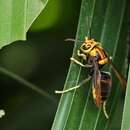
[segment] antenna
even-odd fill
[[[91,23],[89,29],[88,34],[90,40],[91,38]]]
[[[91,12],[91,8],[89,3],[88,6],[88,11],[89,13],[87,18],[88,18],[87,22],[88,20],[88,36],[90,40],[91,38],[91,33],[92,35],[91,30],[92,23]]]
[[[66,41],[70,41],[75,42],[76,41],[80,43],[81,43],[85,42],[83,41],[76,40],[72,38],[68,38],[64,40]]]

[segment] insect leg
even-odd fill
[[[85,41],[80,41],[72,38],[68,38],[64,40],[67,41],[76,42],[74,41],[81,43]]]
[[[107,120],[109,117],[106,110],[106,101],[104,101],[103,104],[103,111],[106,118]]]
[[[70,60],[74,62],[82,67],[89,68],[89,67],[93,67],[93,65],[89,64],[85,64],[85,65],[80,62],[74,58],[71,57]]]
[[[55,93],[60,94],[62,94],[76,89],[81,87],[81,86],[87,82],[91,79],[91,76],[90,76],[84,80],[78,85],[74,87],[61,91],[57,91],[56,89]]]
[[[67,38],[67,39],[64,40],[66,41],[70,41],[75,42],[75,39],[71,38]]]

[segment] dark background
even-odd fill
[[[16,79],[11,76],[4,73],[0,70],[0,109],[4,109],[6,111],[6,115],[0,120],[0,129],[3,130],[50,130],[53,122],[57,107],[60,96],[55,94],[54,91],[56,88],[62,90],[64,85],[68,70],[70,61],[69,58],[71,57],[73,48],[73,43],[63,41],[67,38],[75,38],[77,27],[81,1],[69,0],[52,0],[43,11],[42,13],[32,26],[27,35],[27,41],[18,41],[7,46],[3,48],[0,52],[0,65],[8,71],[15,73]],[[17,76],[26,80],[35,85],[42,90],[43,90],[52,95],[56,102],[51,101],[51,100],[35,91],[29,88],[25,85],[21,83],[17,80]]]

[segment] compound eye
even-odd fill
[[[92,45],[88,45],[86,44],[82,46],[83,51],[84,50],[88,50],[91,46]]]

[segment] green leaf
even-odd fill
[[[121,130],[130,130],[130,122],[129,124],[130,116],[130,65],[129,67],[129,71],[128,78],[127,82],[128,80],[127,87],[126,94],[124,108],[123,117]]]
[[[57,23],[59,19],[59,18],[63,17],[61,15],[63,7],[62,8],[63,1],[59,0],[53,0],[49,1],[44,11],[38,16],[37,20],[33,23],[31,27],[31,31],[36,31],[50,28],[56,26]]]
[[[85,37],[89,35],[90,23],[91,25],[91,37],[101,42],[101,43],[104,48],[112,58],[114,63],[120,71],[125,72],[126,68],[125,67],[126,62],[124,62],[126,58],[126,33],[125,29],[126,22],[124,21],[125,17],[126,5],[127,5],[126,0],[122,1],[123,0],[107,0],[109,1],[101,0],[82,0],[81,9],[75,45],[72,57],[76,58],[77,60],[81,60],[77,56],[77,50],[81,44],[77,41],[83,41]],[[116,122],[114,122],[115,116],[118,118],[118,124],[117,128],[121,129],[120,128],[122,112],[120,108],[121,113],[117,116],[115,115],[115,108],[117,107],[117,100],[120,104],[120,97],[121,93],[119,81],[113,73],[112,74],[113,81],[111,93],[107,103],[107,110],[109,115],[109,119],[107,120],[104,115],[101,109],[98,109],[95,105],[92,98],[91,89],[91,84],[87,83],[84,87],[62,95],[61,98],[52,128],[52,130],[108,130],[117,129],[112,124]],[[64,90],[75,86],[81,82],[87,76],[86,71],[79,66],[74,63],[71,63],[65,85]],[[111,70],[110,65],[108,68],[109,72]]]
[[[13,0],[0,0],[0,48],[1,48],[6,45],[14,41],[19,40],[25,40],[26,38],[26,33],[33,22],[43,9],[46,5],[48,1],[48,0]]]

